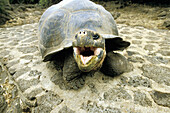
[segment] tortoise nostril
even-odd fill
[[[76,34],[75,39],[77,39],[77,35]]]

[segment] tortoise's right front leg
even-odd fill
[[[72,54],[68,56],[67,55],[64,62],[63,73],[63,78],[66,83],[66,85],[67,85],[72,89],[76,89],[80,88],[84,85],[85,81],[85,76],[83,76],[83,72],[80,71],[75,60],[72,55]]]

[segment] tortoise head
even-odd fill
[[[105,40],[100,34],[93,31],[84,29],[84,30],[79,31],[75,36],[75,40],[73,42],[73,54],[74,58],[76,61],[80,70],[84,72],[88,72],[92,70],[96,70],[101,67],[103,62],[106,55],[105,44]]]

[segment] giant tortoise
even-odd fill
[[[122,41],[124,40],[118,36],[118,32],[116,24],[111,14],[100,5],[98,5],[89,0],[64,0],[59,3],[48,8],[43,14],[39,22],[39,46],[43,61],[51,61],[62,62],[62,72],[64,80],[69,82],[70,81],[81,77],[83,73],[87,73],[92,72],[99,70],[107,75],[113,76],[118,75],[126,71],[129,65],[125,57],[120,54],[112,52],[119,50],[123,50],[128,47],[130,43],[126,41]]]

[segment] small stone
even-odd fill
[[[155,56],[158,61],[164,64],[168,64],[168,59],[162,57],[156,56]]]
[[[128,55],[128,56],[132,56],[136,54],[141,54],[135,51],[127,51]]]
[[[3,94],[4,92],[5,94],[5,92],[1,86],[0,87],[0,113],[5,113],[5,111],[7,107],[7,103]]]
[[[20,76],[25,73],[26,73],[32,69],[29,67],[25,67],[21,69],[18,69],[14,75],[14,78],[16,78]]]
[[[111,13],[115,20],[121,16],[121,13],[119,12],[111,12]]]
[[[1,85],[0,87],[0,95],[3,95],[4,91],[5,92],[3,88],[2,87]]]
[[[165,20],[162,26],[167,28],[170,29],[170,21],[168,19],[166,22]]]
[[[19,58],[27,60],[29,60],[33,59],[33,56],[29,55],[26,55]]]
[[[152,51],[154,47],[154,45],[147,45],[143,48],[146,50]]]
[[[14,99],[8,108],[6,113],[22,113],[22,109],[20,103],[20,98],[15,98],[17,99]]]
[[[39,11],[35,11],[34,14],[35,15],[41,15],[43,14]]]
[[[162,57],[154,56],[153,57],[145,56],[147,59],[149,61],[154,64],[158,64],[163,63],[164,64],[168,64],[168,60]]]
[[[36,70],[31,70],[29,74],[29,76],[41,76],[42,74],[42,73]]]
[[[30,91],[30,93],[26,93],[25,96],[30,100],[32,100],[36,98],[36,95],[44,91],[43,90],[42,88],[35,88],[35,89]]]
[[[39,97],[37,97],[37,102],[38,106],[36,108],[35,106],[34,112],[37,113],[50,113],[53,108],[58,105],[62,103],[63,101],[64,100],[60,98],[59,95],[55,94],[54,93],[50,91],[45,91],[47,92],[43,95]]]
[[[150,106],[152,106],[152,101],[150,101],[148,97],[147,98],[146,94],[139,91],[135,91],[137,92],[134,92],[134,103],[137,104],[138,104],[145,107]]]
[[[26,7],[24,6],[19,6],[20,9],[22,9],[22,11],[26,11]]]
[[[37,37],[34,36],[30,38],[21,42],[25,43],[29,43],[37,40]]]
[[[130,56],[132,57],[128,57],[128,61],[135,62],[133,63],[139,62],[140,63],[144,63],[145,60],[143,58],[136,56]]]
[[[109,107],[100,106],[96,104],[98,103],[94,102],[91,102],[89,99],[88,101],[83,103],[81,107],[81,109],[85,110],[87,113],[121,113],[121,110],[118,108],[107,106]]]
[[[133,45],[134,44],[138,44],[137,45],[142,43],[142,41],[136,40],[132,40]]]
[[[8,62],[7,67],[10,68],[10,67],[14,66],[14,65],[19,63],[19,60],[13,60],[15,61]]]
[[[170,86],[170,81],[169,83],[170,79],[170,75],[169,77],[170,73],[170,68],[165,67],[161,66],[158,66],[150,64],[144,64],[141,69],[143,70],[143,74],[142,75],[154,80],[155,82],[162,83],[166,85]]]
[[[58,112],[59,113],[77,113],[66,106],[62,107]]]
[[[24,13],[20,13],[19,17],[23,19],[25,19],[28,15]]]
[[[128,81],[128,78],[124,76],[121,76],[120,79],[121,80],[121,84],[119,84],[124,86],[127,85]]]
[[[142,86],[150,88],[151,86],[151,81],[150,81],[147,79],[143,79],[143,78],[139,76],[134,76],[136,77],[130,77],[130,80],[128,81],[128,85],[135,87]]]
[[[22,79],[20,79],[17,81],[19,86],[20,86],[21,90],[24,91],[32,86],[37,85],[38,85],[39,81],[40,83],[39,79],[35,78],[37,79],[26,80]]]
[[[170,56],[170,51],[168,50],[160,50],[156,52],[159,53],[160,53],[165,56]]]
[[[93,93],[97,93],[98,91],[93,83],[88,84],[89,87],[92,92]]]
[[[146,37],[147,39],[151,40],[155,40],[156,41],[160,39],[160,37],[150,35]]]
[[[158,14],[158,17],[163,17],[167,15],[167,12],[166,11],[162,11],[162,12]]]
[[[154,90],[155,91],[153,91],[150,93],[156,104],[157,103],[159,105],[166,107],[170,107],[170,93],[166,93]]]
[[[0,58],[2,58],[9,54],[11,52],[7,50],[3,50],[5,51],[1,51],[0,56]]]
[[[7,103],[4,96],[2,95],[0,95],[0,113],[6,113],[7,105]]]
[[[3,71],[1,65],[0,68],[0,84],[1,84],[5,83],[6,79],[8,76],[7,72]]]
[[[122,88],[121,87],[119,88],[113,88],[104,93],[103,97],[104,97],[105,100],[109,100],[110,102],[110,100],[114,101],[119,102],[123,100],[128,100],[132,99],[132,98],[128,92]]]
[[[9,43],[10,46],[14,46],[18,45],[18,41],[15,40]]]
[[[30,47],[21,47],[17,48],[18,50],[19,51],[25,54],[29,53],[33,53],[37,51],[38,51],[38,47],[34,46]]]

